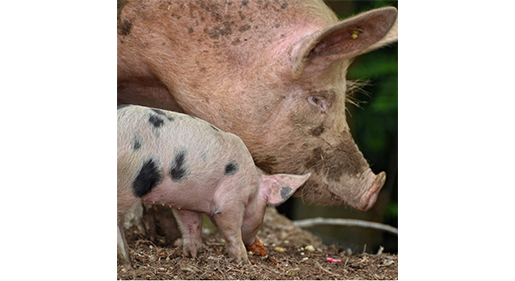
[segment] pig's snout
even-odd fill
[[[377,199],[378,195],[384,184],[386,179],[386,173],[383,171],[378,174],[372,184],[369,190],[361,198],[359,210],[364,212],[369,210],[375,203]]]

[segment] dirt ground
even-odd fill
[[[323,245],[319,239],[308,232],[293,225],[289,219],[277,213],[276,208],[268,208],[261,228],[257,236],[265,245],[268,256],[249,255],[250,265],[241,265],[228,257],[222,235],[217,231],[204,231],[203,236],[204,251],[195,259],[182,257],[182,247],[171,247],[152,242],[137,234],[126,233],[127,239],[134,268],[127,268],[121,265],[117,265],[117,279],[171,280],[176,279],[272,279],[277,280],[281,279],[342,280],[398,280],[398,256],[385,253],[374,255],[363,253],[351,253],[346,248]],[[342,260],[332,263],[327,261],[326,257]]]

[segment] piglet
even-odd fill
[[[233,134],[222,131],[205,121],[191,116],[174,112],[133,105],[118,106],[117,176],[118,256],[122,264],[130,264],[128,248],[124,238],[122,222],[123,216],[133,208],[140,200],[146,204],[159,204],[172,208],[182,234],[183,250],[184,255],[194,258],[202,248],[201,236],[202,220],[202,213],[206,214],[224,236],[227,250],[230,256],[244,263],[249,263],[245,247],[254,244],[256,234],[262,223],[266,206],[279,204],[285,201],[301,186],[307,181],[311,174],[299,175],[278,174],[274,175],[266,175],[256,167],[250,153],[240,138]]]

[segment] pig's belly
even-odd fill
[[[183,210],[189,210],[208,214],[212,212],[213,208],[213,188],[206,186],[193,185],[190,183],[173,183],[170,178],[166,178],[163,183],[153,188],[149,193],[142,197],[142,202],[146,204],[157,204]]]

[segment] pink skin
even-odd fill
[[[166,111],[158,111],[139,106],[130,106],[118,110],[118,220],[140,200],[146,204],[158,204],[172,208],[183,236],[182,242],[184,255],[188,257],[196,257],[201,248],[202,213],[206,214],[224,235],[228,253],[238,261],[248,263],[248,259],[245,246],[253,243],[257,232],[262,223],[266,206],[279,204],[286,200],[301,186],[307,181],[310,175],[290,175],[286,174],[266,175],[255,166],[251,156],[241,139],[232,134],[223,132],[204,121],[182,114]],[[127,247],[119,227],[118,238],[118,250],[120,259],[125,263],[129,263]],[[154,168],[146,168],[150,162]]]
[[[372,207],[385,180],[385,172],[374,174],[353,140],[346,119],[347,82],[344,76],[353,58],[397,40],[397,10],[391,7],[373,10],[342,21],[320,0],[250,1],[171,1],[131,0],[119,11],[118,24],[118,104],[138,104],[174,110],[196,116],[240,137],[252,155],[256,166],[268,174],[312,174],[309,180],[294,194],[312,202],[333,205],[347,204],[361,211],[366,211]]]
[[[302,176],[282,175],[264,175],[256,169],[256,175],[258,174],[259,187],[257,192],[251,192],[248,198],[239,196],[243,193],[235,191],[246,187],[237,185],[233,186],[235,181],[224,180],[217,186],[212,199],[208,198],[195,198],[195,200],[177,199],[171,193],[162,191],[178,189],[168,182],[159,186],[141,199],[147,204],[164,204],[172,208],[182,234],[183,252],[185,256],[195,258],[202,247],[201,237],[202,221],[201,213],[206,213],[212,222],[224,235],[228,253],[237,260],[248,264],[248,259],[245,248],[253,243],[263,220],[265,209],[268,204],[275,205],[279,204],[288,198],[309,178],[310,174]],[[202,203],[212,201],[208,208],[213,210],[209,213]],[[281,189],[286,186],[291,189],[285,194],[281,194]],[[246,178],[251,174],[250,170],[245,173]],[[196,186],[190,186],[195,190]],[[195,206],[197,202],[201,203]]]
[[[216,210],[209,213],[199,207],[193,207],[183,202],[177,202],[171,197],[165,195],[157,188],[141,199],[148,204],[164,204],[173,208],[173,211],[183,235],[182,241],[184,256],[195,258],[202,247],[201,239],[202,219],[201,212],[206,213],[214,225],[224,234],[227,250],[237,261],[248,263],[245,247],[254,243],[255,237],[262,223],[266,206],[270,204],[275,205],[282,203],[287,198],[309,178],[310,174],[302,176],[282,175],[274,175],[268,176],[257,170],[259,174],[259,191],[251,193],[246,203],[240,196],[234,197],[235,191],[223,181],[216,189],[210,209]],[[284,185],[291,188],[287,194],[281,194],[281,189]],[[174,187],[163,184],[161,189],[174,189]]]

